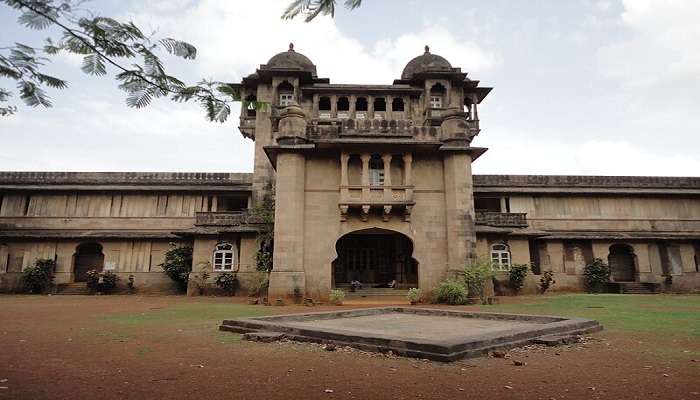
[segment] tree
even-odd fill
[[[160,57],[163,52],[188,60],[196,59],[197,51],[192,44],[169,37],[156,37],[155,33],[146,34],[132,22],[121,22],[109,17],[98,16],[81,6],[83,0],[0,0],[4,4],[20,11],[18,22],[28,28],[36,30],[44,30],[50,27],[57,28],[59,34],[55,37],[47,37],[42,47],[36,47],[21,43],[0,48],[0,77],[15,81],[20,99],[29,106],[51,107],[51,101],[44,88],[65,89],[69,83],[60,78],[43,73],[42,69],[51,58],[62,51],[83,56],[82,71],[90,75],[106,75],[109,67],[115,70],[119,88],[126,92],[126,103],[129,107],[144,108],[155,98],[166,97],[178,102],[196,101],[203,107],[210,121],[225,122],[231,112],[230,103],[240,100],[240,94],[228,84],[213,80],[203,80],[191,86],[168,73]],[[14,93],[9,89],[0,87],[0,116],[7,116],[17,112],[17,107],[7,103]],[[259,109],[262,105],[256,102],[255,107]]]
[[[302,14],[305,15],[305,22],[309,22],[320,15],[330,15],[334,18],[335,10],[336,0],[293,0],[285,11],[282,16],[283,19],[292,19]],[[347,9],[352,10],[360,7],[362,0],[345,0],[344,5]]]

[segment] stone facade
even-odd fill
[[[535,273],[529,277],[525,291],[534,291],[541,271],[554,271],[557,290],[582,290],[582,268],[596,256],[612,264],[614,280],[659,284],[670,290],[688,291],[700,289],[700,178],[640,177],[472,175],[471,166],[487,149],[470,146],[480,131],[478,108],[490,90],[429,50],[409,62],[400,77],[389,85],[331,84],[328,78],[318,78],[313,62],[290,47],[234,86],[244,97],[239,130],[256,143],[253,174],[175,173],[106,173],[0,172],[0,290],[16,290],[20,271],[41,257],[57,260],[56,283],[67,283],[79,279],[86,262],[117,272],[124,279],[134,274],[137,288],[144,291],[170,291],[174,288],[159,266],[171,242],[193,245],[193,273],[235,271],[244,285],[255,269],[260,221],[249,212],[271,194],[276,202],[273,270],[270,275],[269,297],[292,300],[303,296],[326,300],[330,290],[358,280],[369,286],[419,287],[427,291],[477,257],[492,258],[505,272],[510,264],[532,264]]]

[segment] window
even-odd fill
[[[293,100],[293,94],[289,93],[280,93],[279,98],[279,105],[283,107],[285,107],[291,104]]]
[[[319,107],[319,117],[322,118],[327,119],[331,118],[331,101],[329,97],[324,96],[319,98],[318,109]]]
[[[442,97],[440,96],[430,96],[430,108],[442,108]]]
[[[378,156],[374,155],[370,160],[369,166],[369,170],[370,186],[383,186],[384,182],[384,169],[383,160]]]
[[[491,247],[491,259],[495,270],[509,270],[511,265],[511,258],[509,249],[508,245],[504,244],[493,244]]]
[[[404,110],[404,102],[402,98],[394,98],[392,101],[392,111],[397,112],[403,112]]]
[[[338,118],[342,118],[344,119],[349,118],[349,99],[346,97],[340,97],[337,101],[337,116]]]
[[[250,95],[245,98],[244,104],[246,111],[246,116],[252,118],[256,116],[256,111],[257,101],[256,96],[252,95]]]
[[[214,271],[231,271],[233,268],[234,255],[233,246],[228,243],[218,243],[215,249],[213,267]]]

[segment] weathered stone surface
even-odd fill
[[[268,343],[277,341],[282,339],[286,337],[283,333],[275,332],[252,332],[248,333],[245,333],[242,335],[244,340]]]

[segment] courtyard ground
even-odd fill
[[[289,343],[264,344],[242,341],[239,335],[217,331],[218,324],[225,318],[282,313],[335,310],[340,307],[268,307],[243,305],[244,299],[170,296],[0,296],[0,399],[248,399],[390,399],[419,398],[590,399],[700,399],[700,296],[555,295],[501,298],[501,305],[453,308],[597,318],[606,328],[585,343],[555,348],[536,347],[511,351],[511,358],[479,358],[447,364],[342,350],[329,352],[316,345]],[[371,300],[342,308],[372,306]],[[525,363],[521,366],[514,365],[514,360]]]

